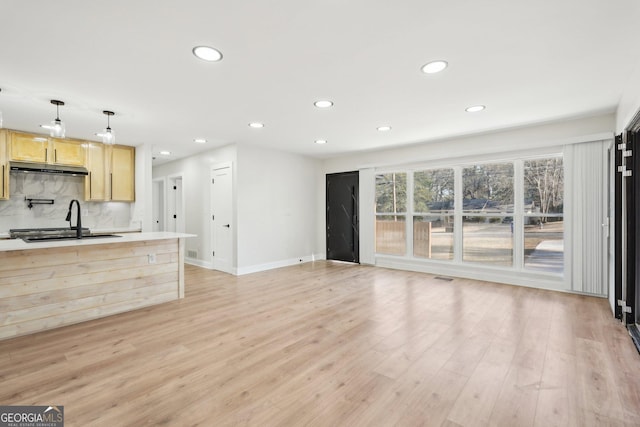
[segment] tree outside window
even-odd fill
[[[558,273],[562,273],[564,269],[564,223],[563,219],[564,197],[564,173],[562,156],[524,161],[524,265],[526,269]]]

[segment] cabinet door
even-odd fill
[[[85,145],[78,141],[70,141],[52,138],[51,141],[52,150],[53,150],[51,161],[51,163],[78,166],[85,166]]]
[[[6,137],[7,131],[0,129],[0,200],[5,200],[9,198],[9,185],[8,181],[9,177],[9,166],[7,162],[7,150]]]
[[[107,179],[106,150],[104,145],[100,143],[87,143],[86,153],[87,167],[89,175],[85,177],[85,200],[107,200]]]
[[[111,200],[116,201],[135,201],[135,147],[113,145],[112,148],[110,169],[111,169],[110,179],[111,185]]]
[[[33,162],[47,162],[48,158],[48,138],[31,134],[12,132],[11,134],[10,151],[10,160]]]

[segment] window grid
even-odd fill
[[[398,220],[404,222],[405,253],[395,255],[422,260],[432,260],[459,263],[471,262],[464,259],[465,250],[464,246],[465,226],[476,221],[478,225],[480,246],[476,248],[476,253],[481,253],[484,245],[495,251],[496,257],[496,265],[520,271],[525,270],[529,271],[562,273],[562,267],[550,271],[545,265],[537,267],[526,257],[530,256],[532,243],[539,246],[554,246],[562,258],[562,245],[564,229],[561,223],[554,227],[555,233],[538,233],[546,235],[545,245],[540,245],[540,237],[533,238],[531,225],[543,222],[542,217],[547,222],[563,221],[565,215],[560,212],[536,212],[526,209],[525,200],[525,177],[528,159],[518,159],[507,161],[490,161],[473,165],[441,166],[394,173],[399,174],[405,173],[406,188],[404,204],[406,212],[376,212],[376,220],[393,215]],[[453,170],[453,208],[424,212],[422,208],[416,212],[416,174],[427,171],[448,170]],[[425,255],[425,248],[420,247],[416,253],[414,234],[417,230],[416,223],[429,223],[429,246],[432,243],[431,226],[442,221],[446,216],[453,219],[452,253],[446,257],[430,255],[431,245],[429,249],[429,255]],[[502,186],[502,200],[499,196],[493,201],[493,188],[485,190],[487,206],[492,205],[487,211],[481,206],[482,200],[469,203],[466,211],[464,204],[464,168],[475,168],[484,174],[489,186]],[[506,175],[512,184],[512,188],[505,187],[505,180],[489,174],[493,171],[502,168],[513,176]],[[547,161],[559,158],[562,165],[562,155],[550,155],[533,159]],[[508,250],[509,232],[511,233],[511,257],[509,262]],[[475,203],[480,205],[475,209],[468,208]],[[422,206],[429,199],[421,199]],[[377,248],[376,253],[384,254]],[[485,223],[484,239],[482,235]],[[497,243],[491,243],[492,237]],[[555,264],[563,264],[561,260]]]

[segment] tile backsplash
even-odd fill
[[[30,173],[26,174],[13,172],[10,176],[10,200],[0,201],[0,233],[13,228],[23,228],[66,227],[70,225],[65,220],[70,201],[74,199],[79,200],[82,210],[82,226],[94,229],[123,228],[129,227],[132,221],[132,204],[124,202],[90,202],[84,201],[84,177]],[[25,198],[42,199],[54,199],[54,204],[33,205],[30,210]],[[76,211],[74,205],[72,219],[75,226]]]

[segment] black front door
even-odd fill
[[[626,169],[630,169],[632,173],[630,177],[625,181],[627,193],[627,207],[626,211],[627,217],[627,226],[626,233],[627,241],[626,245],[627,251],[627,282],[626,304],[632,313],[626,319],[626,324],[632,324],[640,322],[640,317],[638,311],[638,301],[640,286],[640,238],[638,238],[637,232],[640,228],[640,150],[640,133],[628,131],[626,135],[626,150],[630,151],[631,155],[627,157],[628,162]]]
[[[623,174],[617,170],[624,165],[622,150],[618,148],[623,142],[622,134],[616,136],[614,149],[615,155],[615,189],[614,193],[615,203],[614,218],[615,264],[615,317],[623,321],[623,316],[622,307],[616,302],[623,300],[623,287],[627,286],[623,282],[623,263],[624,249],[626,242],[623,241],[625,228],[623,222],[624,218],[623,213],[623,206],[622,199],[625,195],[623,193]]]
[[[326,174],[326,259],[331,260],[338,260],[359,263],[359,235],[358,204],[359,172],[350,172],[331,174]]]
[[[637,333],[636,325],[640,320],[640,315],[637,311],[640,307],[640,236],[636,235],[640,227],[640,132],[627,131],[622,139],[621,135],[616,138],[616,185],[615,189],[616,199],[615,223],[616,253],[615,298],[616,306],[615,315],[626,323],[633,332]],[[626,274],[625,284],[622,280],[622,263],[623,257],[626,265],[624,269]],[[624,210],[621,205],[624,200]],[[638,345],[640,350],[640,341]]]

